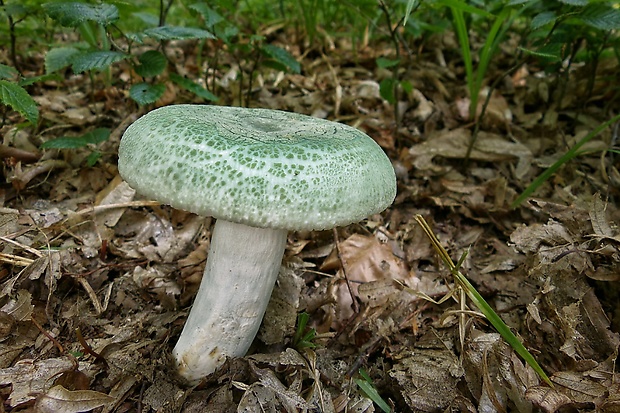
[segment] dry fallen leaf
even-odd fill
[[[57,376],[62,373],[74,367],[74,363],[68,358],[64,357],[62,358],[49,358],[37,361],[30,359],[26,359],[18,361],[11,367],[0,370],[0,385],[12,385],[12,391],[9,398],[10,407],[14,407],[24,403],[35,399],[36,395],[46,392]]]
[[[114,398],[103,393],[90,390],[80,390],[72,391],[68,390],[62,386],[56,385],[37,398],[35,405],[35,413],[74,413],[85,412],[105,405],[112,402]]]
[[[442,130],[431,134],[424,142],[410,148],[410,153],[414,157],[413,164],[416,169],[442,172],[443,168],[433,163],[434,157],[442,157],[456,159],[463,159],[467,153],[471,137],[470,130],[460,128],[450,131]],[[515,177],[520,179],[526,175],[530,168],[533,155],[527,147],[520,143],[511,141],[499,135],[485,132],[480,132],[470,155],[470,159],[479,161],[492,162],[499,162],[517,159],[517,164],[515,170]]]

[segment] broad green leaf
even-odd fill
[[[202,16],[205,21],[205,26],[210,28],[221,22],[225,20],[224,17],[210,7],[205,3],[194,3],[188,7],[198,12]]]
[[[152,13],[146,12],[136,12],[131,14],[141,20],[143,22],[148,26],[154,27],[158,25],[159,23],[159,16],[156,15]]]
[[[163,94],[165,91],[165,84],[156,84],[152,85],[145,82],[131,86],[130,91],[130,97],[135,101],[141,106],[142,106],[156,102]]]
[[[512,6],[524,4],[533,0],[510,0],[507,4],[507,6]]]
[[[140,55],[138,59],[141,65],[136,66],[135,70],[137,74],[143,77],[153,77],[158,75],[162,73],[166,67],[167,63],[166,57],[162,53],[154,50],[150,50]]]
[[[39,112],[36,103],[26,90],[18,85],[5,80],[0,80],[0,102],[11,107],[24,116],[27,120],[33,124],[37,124],[39,116]]]
[[[81,52],[73,47],[60,47],[49,50],[46,54],[45,57],[45,63],[46,73],[50,73],[55,72],[69,66],[73,63],[73,58]]]
[[[261,47],[261,50],[267,55],[277,62],[283,65],[295,73],[300,74],[301,67],[299,63],[289,52],[282,48],[271,44],[268,44]]]
[[[396,80],[392,78],[384,78],[380,83],[380,96],[384,99],[391,104],[393,104],[397,101],[394,93],[395,86],[396,84]]]
[[[19,74],[17,70],[14,68],[10,66],[2,64],[0,64],[0,79],[10,79],[15,77]]]
[[[606,31],[620,29],[620,9],[615,8],[603,3],[594,3],[586,7],[585,7],[579,17],[585,23],[597,29]]]
[[[129,56],[121,52],[109,51],[94,51],[92,52],[86,52],[78,54],[74,56],[72,66],[73,70],[76,74],[91,70],[98,70],[105,69],[113,63],[126,59]]]
[[[86,159],[86,162],[87,166],[91,167],[95,165],[97,161],[101,158],[102,154],[101,152],[97,151],[92,151],[94,152],[90,153]]]
[[[185,89],[206,100],[211,101],[216,101],[219,99],[214,94],[209,91],[198,84],[190,80],[175,73],[171,73],[170,78],[173,82]]]
[[[406,92],[404,93],[410,94],[412,93],[414,88],[412,82],[411,82],[407,80],[404,80],[400,82],[400,87]]]
[[[397,66],[400,62],[400,59],[390,59],[382,57],[380,57],[376,59],[376,61],[377,67],[382,68],[389,68]]]
[[[531,29],[535,30],[549,23],[553,22],[556,18],[556,16],[554,12],[549,11],[545,11],[545,12],[540,13],[533,18],[531,22]]]
[[[5,13],[15,19],[20,18],[20,17],[25,15],[29,12],[31,8],[20,4],[10,3],[12,4],[6,4],[3,8]]]
[[[150,28],[144,31],[144,35],[160,40],[197,39],[213,39],[216,37],[211,33],[202,29],[189,27],[171,26],[159,26],[161,27]]]
[[[90,144],[98,144],[109,139],[110,133],[110,129],[106,128],[98,128],[81,136],[73,137],[66,136],[55,138],[43,143],[41,146],[42,149],[72,149],[84,147]]]
[[[62,2],[58,3],[49,3],[43,4],[43,8],[48,15],[53,19],[59,22],[62,26],[75,27],[86,21],[92,21],[104,25],[108,25],[119,19],[119,15],[117,7],[111,4],[105,4],[93,5],[77,2]]]

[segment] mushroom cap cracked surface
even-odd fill
[[[293,230],[318,230],[349,224],[381,211],[391,204],[396,194],[396,180],[391,162],[380,147],[364,133],[347,125],[299,114],[275,110],[198,105],[171,105],[151,111],[128,127],[122,138],[119,150],[119,173],[132,187],[144,196],[193,213],[257,227]]]

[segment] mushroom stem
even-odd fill
[[[229,357],[243,357],[248,350],[259,328],[278,275],[286,244],[287,230],[258,228],[218,219],[214,227],[209,254],[200,288],[180,337],[173,351],[179,373],[191,383],[195,383],[216,370]]]

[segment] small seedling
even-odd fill
[[[298,315],[297,320],[297,329],[292,341],[293,347],[299,350],[306,348],[314,348],[317,346],[313,342],[316,336],[316,330],[313,328],[307,328],[307,324],[309,320],[309,313],[303,312]]]
[[[382,411],[386,413],[390,413],[392,410],[388,404],[381,396],[377,390],[372,380],[368,374],[364,369],[359,369],[360,378],[355,378],[353,379],[360,389],[364,395],[373,401]]]

